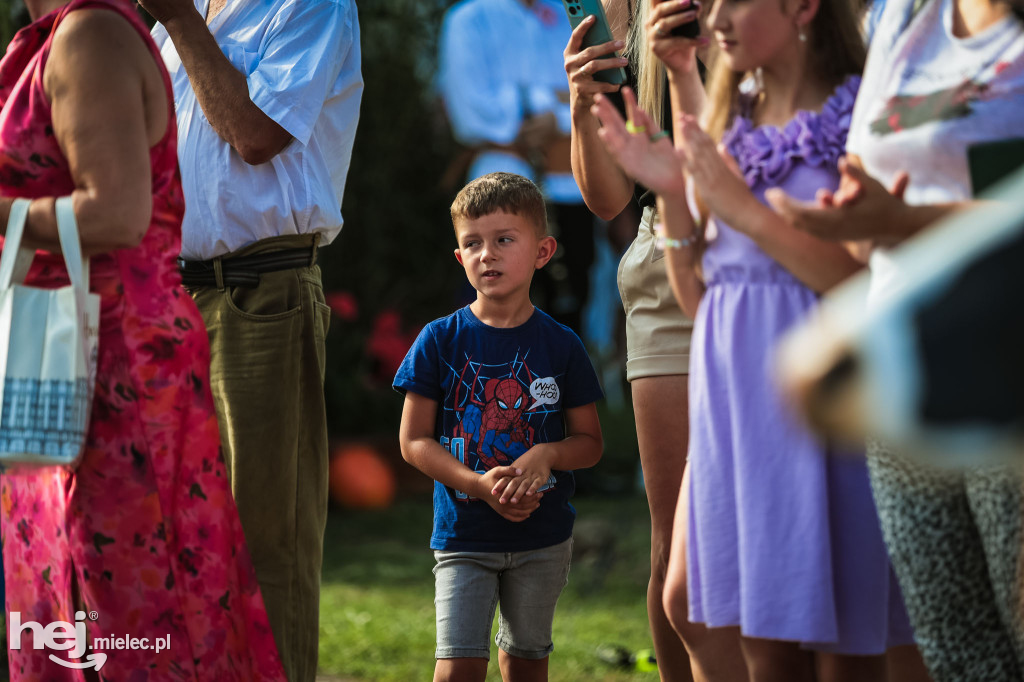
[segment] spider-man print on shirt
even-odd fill
[[[539,376],[531,372],[525,357],[517,355],[512,361],[497,366],[475,362],[470,356],[460,368],[449,367],[448,371],[455,373],[457,377],[452,403],[444,408],[456,412],[458,422],[449,437],[442,437],[441,442],[454,455],[475,471],[482,473],[494,467],[511,464],[535,444],[535,429],[530,421],[537,420],[539,425],[550,416],[557,416],[557,412],[531,397],[530,386]]]

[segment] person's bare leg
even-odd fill
[[[437,659],[435,667],[433,682],[481,682],[485,681],[488,660],[484,658],[454,658],[450,659]]]
[[[917,645],[904,645],[889,649],[886,655],[886,661],[889,679],[894,682],[933,682],[929,674]]]
[[[689,653],[693,677],[696,682],[747,682],[748,675],[744,657],[740,647],[740,627],[708,628],[700,624],[690,622],[688,618],[686,556],[686,535],[689,504],[686,492],[689,473],[687,469],[681,487],[673,525],[672,549],[667,571],[664,599],[664,610],[676,631],[680,633]]]
[[[663,596],[671,546],[673,520],[684,468],[688,441],[687,375],[670,375],[635,379],[631,384],[638,443],[651,519],[651,574],[647,595],[648,614],[660,677],[665,682],[689,682],[694,679],[691,673],[691,662],[679,633],[673,627],[665,613]]]
[[[888,679],[886,655],[866,656],[857,656],[817,653],[816,657],[818,682],[886,682]],[[897,682],[905,682],[900,678]]]
[[[548,678],[548,656],[541,659],[527,659],[513,656],[504,651],[499,649],[498,660],[503,682],[546,682]]]
[[[742,637],[740,645],[748,668],[750,682],[816,682],[814,653],[801,649],[797,643],[772,640]]]

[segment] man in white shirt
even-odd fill
[[[186,210],[182,228],[182,277],[204,318],[211,342],[211,381],[231,484],[276,641],[290,682],[314,681],[317,661],[319,586],[327,502],[327,434],[323,392],[324,342],[329,316],[315,259],[318,246],[329,243],[342,228],[341,199],[352,150],[362,90],[358,21],[353,0],[144,0],[140,3],[161,23],[152,31],[171,75],[174,92]]]
[[[556,0],[463,0],[448,10],[441,29],[438,84],[456,140],[477,150],[469,168],[467,181],[498,170],[520,174],[540,185],[551,208],[554,231],[560,246],[553,263],[537,274],[545,309],[560,322],[580,332],[580,312],[588,296],[590,267],[594,259],[593,218],[571,173],[569,134],[571,127],[567,80],[562,54],[572,32],[562,4]]]

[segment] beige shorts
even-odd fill
[[[654,207],[648,207],[644,210],[637,236],[620,261],[617,278],[618,286],[626,317],[627,360],[626,375],[628,382],[641,377],[688,374],[689,352],[692,321],[683,314],[672,293],[665,268],[663,249],[657,246],[653,226]]]

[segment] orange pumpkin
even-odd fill
[[[395,478],[391,467],[374,449],[364,443],[339,445],[332,453],[329,476],[329,486],[332,499],[340,505],[351,508],[370,509],[382,509],[388,507],[395,500]]]

